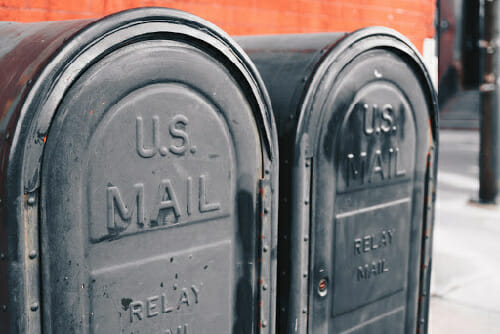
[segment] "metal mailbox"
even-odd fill
[[[247,36],[236,39],[254,61],[269,91],[278,128],[280,155],[280,198],[278,258],[278,322],[281,333],[420,333],[426,331],[431,253],[431,241],[437,149],[437,110],[436,97],[428,75],[416,49],[400,34],[386,28],[368,28],[349,34],[340,33],[267,36]]]
[[[268,97],[260,78],[250,60],[228,36],[215,26],[187,13],[157,7],[123,12],[97,21],[90,20],[28,24],[0,23],[0,127],[1,141],[0,306],[0,332],[23,333],[147,333],[189,334],[194,333],[257,333],[274,331],[276,243],[277,239],[277,135]]]

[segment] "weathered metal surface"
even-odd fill
[[[181,333],[203,332],[270,333],[274,331],[277,216],[277,139],[267,94],[253,65],[239,47],[215,26],[187,13],[159,8],[125,11],[95,22],[83,21],[31,24],[2,24],[0,28],[4,56],[0,68],[7,74],[0,91],[2,114],[0,125],[6,141],[2,147],[2,186],[4,238],[8,239],[8,258],[3,263],[1,278],[8,272],[8,289],[3,285],[1,298],[8,298],[8,306],[1,323],[15,333],[62,332],[148,332]]]
[[[437,102],[429,77],[417,52],[406,39],[392,30],[381,28],[368,28],[349,34],[333,34],[254,36],[237,38],[259,69],[270,94],[278,126],[280,153],[280,196],[278,270],[280,278],[278,289],[278,321],[281,333],[412,333],[426,330],[430,267],[430,256],[437,144]]]

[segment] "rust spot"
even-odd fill
[[[264,235],[261,235],[260,238],[262,240],[264,240],[265,236],[264,238]]]
[[[43,141],[45,145],[47,138],[47,136],[44,136]]]
[[[93,114],[95,112],[92,110],[91,109],[90,114]]]
[[[265,189],[264,188],[260,188],[260,190],[259,191],[262,196],[265,194]]]

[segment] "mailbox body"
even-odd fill
[[[338,33],[302,35],[248,36],[236,38],[257,66],[269,91],[278,127],[280,154],[280,194],[278,272],[278,321],[281,333],[413,333],[426,331],[431,254],[431,241],[437,149],[437,121],[436,98],[427,73],[417,52],[405,38],[391,30],[383,28],[368,28],[349,34]]]
[[[0,86],[1,108],[1,206],[0,241],[2,258],[0,272],[1,333],[59,333],[61,332],[98,333],[126,332],[143,333],[156,332],[182,334],[201,332],[250,333],[274,331],[277,210],[277,136],[267,94],[252,64],[242,51],[220,29],[190,14],[161,8],[150,8],[123,12],[100,20],[26,24],[4,23],[0,25],[0,66],[5,76]]]

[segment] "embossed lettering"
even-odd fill
[[[173,330],[169,328],[164,331],[165,334],[188,334],[188,324],[184,324],[184,326],[178,326],[176,330]]]
[[[397,126],[393,126],[394,121],[394,117],[393,113],[394,113],[392,105],[386,103],[383,107],[381,116],[382,120],[380,128],[381,128],[382,132],[387,133],[388,133],[392,130],[395,131]]]
[[[165,179],[160,182],[157,194],[157,203],[152,214],[151,220],[157,222],[158,222],[158,218],[162,210],[172,210],[177,220],[180,215],[180,210],[177,198],[171,183],[169,179]]]
[[[159,148],[159,116],[152,116],[152,146],[147,148],[144,147],[144,132],[143,119],[139,116],[136,120],[136,146],[138,154],[142,157],[146,158],[150,158],[154,156],[157,152]]]
[[[358,155],[352,154],[354,153],[347,154],[345,176],[346,187],[361,186],[367,183],[373,183],[395,178],[406,176],[406,170],[402,168],[402,161],[399,148],[389,148],[387,151],[373,150],[368,158],[366,152],[362,152]]]
[[[346,181],[348,186],[352,184],[353,182],[357,181],[362,184],[366,183],[365,182],[365,173],[367,156],[365,152],[362,152],[356,160],[355,154],[348,154],[347,159],[347,170],[346,175],[347,173]]]
[[[193,294],[195,298],[195,302],[197,305],[198,301],[199,289],[194,285],[192,285],[191,288]]]
[[[171,145],[169,148],[170,152],[179,155],[183,155],[190,147],[189,139],[188,134],[181,128],[185,128],[188,124],[189,121],[187,117],[179,114],[174,116],[169,125],[169,132],[172,137],[176,139],[180,139],[181,141],[180,145]]]
[[[133,202],[128,206],[124,203],[118,187],[112,186],[107,188],[107,227],[110,232],[119,232],[125,229],[130,225],[133,211],[132,206]],[[137,223],[141,228],[144,223],[144,185],[141,183],[136,183],[134,187],[136,210]],[[116,211],[123,222],[116,221],[115,216]]]
[[[199,211],[202,212],[208,212],[218,210],[220,209],[220,203],[216,202],[210,203],[208,202],[206,194],[207,182],[207,176],[205,175],[201,175],[199,181]]]
[[[169,307],[168,304],[168,302],[166,294],[162,294],[162,313],[169,313],[173,311],[173,307]]]
[[[169,290],[171,295],[172,291],[174,295],[169,298],[166,292],[159,295],[156,295],[139,300],[134,301],[130,303],[130,322],[142,320],[159,316],[161,313],[165,316],[174,312],[182,312],[183,309],[187,308],[199,303],[200,290],[195,285],[191,285],[189,288],[185,287],[180,289]],[[168,304],[170,300],[172,304]]]
[[[182,304],[184,304],[188,306],[190,305],[189,297],[188,293],[188,289],[187,288],[183,288],[180,295],[179,300],[177,307],[179,309],[181,308]]]
[[[365,280],[379,276],[389,271],[389,269],[386,265],[386,259],[382,259],[380,260],[371,262],[371,263],[359,266],[358,265],[357,272],[357,279],[358,281]]]
[[[353,243],[354,247],[354,255],[361,255],[361,253],[366,253],[374,251],[378,249],[387,247],[392,246],[394,231],[395,233],[395,229],[384,229],[377,234],[373,234],[367,235],[362,238],[355,238]]]
[[[389,134],[396,131],[398,129],[395,125],[395,115],[393,106],[390,104],[385,104],[382,108],[381,112],[377,104],[373,104],[371,109],[368,104],[362,104],[361,107],[363,114],[363,131],[366,136],[370,136],[374,134],[378,134],[381,132],[385,134]]]
[[[133,186],[133,194],[123,197],[119,188],[115,186],[109,186],[106,188],[107,204],[107,228],[110,234],[115,234],[120,233],[128,229],[132,222],[134,216],[136,219],[137,227],[144,229],[169,224],[178,224],[183,216],[187,218],[197,213],[204,214],[219,210],[221,210],[221,203],[208,197],[209,191],[208,175],[202,174],[198,179],[198,206],[194,203],[193,192],[193,178],[189,176],[183,181],[181,180],[178,184],[182,185],[184,183],[187,187],[185,193],[176,189],[170,179],[163,179],[154,193],[147,197],[148,198],[154,198],[153,206],[149,206],[149,211],[145,212],[144,193],[144,184],[138,183]],[[183,194],[179,198],[178,194]]]
[[[382,158],[382,154],[380,150],[376,150],[371,165],[372,166],[370,176],[370,182],[372,182],[372,180],[375,174],[379,174],[382,181],[383,179],[384,181],[384,171]]]
[[[368,104],[363,104],[362,109],[363,107],[364,115],[364,127],[363,127],[365,135],[369,136],[370,135],[374,133],[375,123],[375,115],[374,117],[375,110],[378,110],[377,104],[373,106],[372,112],[369,112],[369,108]],[[368,124],[371,123],[370,125]]]
[[[136,316],[138,321],[143,319],[143,311],[144,305],[142,301],[135,301],[130,304],[130,322],[133,322],[134,317],[134,313]]]
[[[151,317],[155,316],[159,314],[158,308],[158,304],[155,303],[158,301],[159,301],[159,296],[155,296],[147,298],[146,307],[146,311],[147,317]]]
[[[169,153],[181,156],[190,151],[193,155],[196,151],[196,147],[192,145],[187,131],[186,130],[189,123],[189,119],[185,115],[177,114],[168,122],[168,132],[170,141],[165,146],[160,142],[162,137],[161,130],[160,117],[156,115],[152,117],[151,140],[151,146],[145,146],[145,137],[149,140],[149,136],[145,135],[146,132],[143,119],[140,115],[136,119],[136,150],[140,157],[147,158],[152,158],[159,152],[161,156],[165,156]]]
[[[402,169],[400,169],[401,164],[399,152],[399,148],[396,148],[395,153],[396,159],[395,157],[396,165],[396,169],[395,167],[396,172],[396,176],[403,176],[406,174],[406,170]]]

